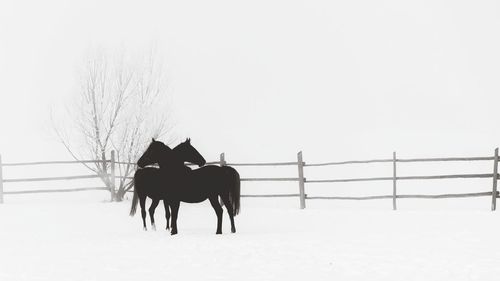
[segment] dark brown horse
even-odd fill
[[[164,199],[164,194],[163,190],[165,183],[162,181],[168,179],[168,175],[161,171],[156,167],[144,167],[150,164],[143,164],[147,161],[151,161],[149,159],[151,151],[159,151],[170,159],[175,159],[174,163],[180,162],[184,163],[184,161],[203,166],[206,162],[204,158],[193,148],[188,147],[182,143],[178,146],[176,154],[167,146],[161,142],[156,141],[152,138],[152,142],[141,158],[139,159],[138,164],[141,168],[136,171],[134,175],[134,182],[135,190],[139,191],[134,193],[130,215],[132,216],[135,214],[138,201],[140,204],[144,230],[147,230],[146,223],[146,212],[145,208],[146,198],[148,197],[152,199],[152,203],[149,209],[149,212],[152,228],[156,230],[154,215],[155,210],[162,199],[164,203],[167,226],[167,231],[169,228],[170,213],[169,208],[168,201]],[[182,154],[185,159],[176,157]],[[190,169],[186,165],[184,169]]]
[[[172,234],[177,234],[177,219],[180,202],[193,203],[200,203],[208,198],[217,215],[217,227],[216,234],[222,234],[222,218],[223,210],[219,202],[219,197],[226,207],[231,223],[231,231],[235,233],[234,216],[239,213],[240,205],[240,178],[238,173],[233,167],[209,165],[193,170],[184,166],[184,162],[190,162],[201,166],[206,163],[202,156],[192,147],[189,139],[172,149],[158,141],[153,141],[138,162],[139,169],[134,176],[135,183],[134,198],[132,202],[131,215],[135,213],[138,199],[141,204],[144,228],[146,214],[142,202],[147,196],[157,198],[157,202],[164,199],[167,216],[168,204],[172,212]],[[159,163],[160,169],[154,170],[143,167]],[[154,214],[155,200],[150,209],[150,215]],[[146,172],[138,172],[147,169]]]

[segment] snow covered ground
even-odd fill
[[[362,208],[348,210],[324,206],[298,210],[294,199],[294,204],[285,204],[287,199],[242,199],[242,213],[236,218],[237,234],[230,234],[228,217],[224,214],[223,235],[215,235],[216,217],[208,203],[181,206],[179,221],[179,236],[170,236],[164,229],[163,209],[159,206],[156,217],[159,230],[144,232],[141,227],[140,216],[128,217],[130,202],[108,203],[90,199],[79,193],[84,199],[65,202],[62,195],[46,195],[54,199],[34,200],[19,196],[0,206],[0,280],[135,280],[385,280],[500,280],[500,213],[486,210],[405,210],[397,211]]]

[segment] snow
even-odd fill
[[[499,213],[485,210],[405,210],[395,211],[370,208],[340,209],[331,202],[301,210],[285,199],[242,199],[242,212],[236,219],[237,234],[230,234],[228,216],[224,214],[223,235],[215,235],[216,217],[208,203],[180,205],[179,235],[170,236],[166,230],[163,209],[160,205],[155,216],[159,230],[144,232],[141,227],[140,216],[128,217],[130,202],[108,203],[89,199],[63,201],[52,195],[43,200],[26,197],[7,197],[7,204],[0,205],[0,280],[243,280],[483,280],[498,280],[500,274]]]

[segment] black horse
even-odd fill
[[[189,139],[172,150],[161,142],[153,141],[144,154],[138,161],[138,166],[142,167],[153,164],[158,163],[160,167],[160,171],[155,176],[151,175],[149,180],[151,184],[157,187],[158,197],[164,200],[170,207],[172,211],[172,234],[177,234],[177,219],[179,206],[181,201],[189,203],[200,203],[208,198],[217,215],[217,234],[222,234],[222,217],[223,211],[218,199],[220,198],[226,207],[231,221],[231,231],[235,233],[234,216],[239,213],[240,205],[240,178],[238,173],[234,168],[227,166],[220,167],[213,165],[206,166],[192,171],[184,166],[184,161],[186,161],[200,165],[206,163],[203,158],[201,162],[193,156],[197,155],[201,156],[191,145]],[[136,193],[140,198],[143,193],[142,189],[152,189],[136,182],[135,185],[134,198]],[[132,205],[131,214],[135,211],[137,200],[133,200]],[[145,225],[145,212],[143,212],[143,221]]]
[[[170,175],[159,169],[154,167],[144,167],[150,165],[141,163],[148,157],[144,157],[145,153],[141,158],[138,163],[141,168],[136,171],[134,175],[134,194],[132,202],[132,207],[130,213],[131,216],[135,215],[138,201],[140,204],[144,230],[147,230],[146,223],[146,212],[145,207],[146,197],[152,198],[152,203],[149,209],[149,212],[152,228],[156,229],[154,217],[155,210],[158,205],[160,200],[163,200],[167,225],[166,229],[169,230],[169,224],[170,214],[168,202],[165,198],[164,190],[165,182]],[[174,164],[187,162],[201,166],[205,165],[206,161],[190,144],[189,138],[186,142],[177,145],[175,153],[166,145],[161,142],[156,141],[152,138],[152,142],[146,151],[161,151],[162,156],[171,159]],[[191,170],[189,167],[183,165],[185,171],[177,175],[179,177]]]

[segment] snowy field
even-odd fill
[[[500,280],[500,212],[491,212],[484,208],[473,210],[401,210],[396,212],[386,209],[373,208],[354,202],[348,203],[359,208],[340,209],[331,201],[320,205],[312,202],[307,210],[297,210],[297,199],[242,199],[242,213],[236,217],[237,234],[229,233],[229,220],[224,213],[223,235],[215,235],[216,217],[208,202],[195,205],[182,204],[179,216],[179,235],[171,236],[164,230],[165,222],[163,208],[159,207],[156,215],[158,230],[144,232],[141,227],[140,216],[128,217],[130,202],[114,203],[103,202],[83,193],[72,194],[71,200],[64,200],[64,195],[48,195],[42,200],[34,196],[13,196],[7,198],[7,203],[0,206],[0,280],[135,280],[385,280]]]

